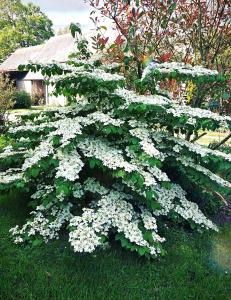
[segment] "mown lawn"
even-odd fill
[[[187,233],[180,229],[173,229],[166,245],[168,255],[156,261],[148,261],[122,250],[115,244],[105,252],[99,252],[94,255],[84,255],[74,254],[69,248],[64,235],[61,241],[55,241],[41,247],[32,249],[13,245],[10,241],[8,231],[12,226],[23,222],[26,212],[26,197],[22,195],[0,196],[0,300],[7,300],[13,299],[22,300],[26,299],[41,300],[77,300],[98,300],[118,300],[123,299],[127,300],[170,299],[184,300],[188,299],[231,300],[231,231],[229,226],[219,234],[197,234]]]
[[[20,109],[12,109],[10,112],[17,115],[20,115],[28,113],[38,112],[46,109],[46,106],[31,106],[31,108],[25,109],[26,108]]]
[[[225,138],[228,134],[228,132],[206,132],[208,133],[197,141],[197,142],[202,145],[209,145],[211,143],[215,143],[219,142]],[[225,143],[226,145],[227,146],[231,146],[231,139],[230,139]]]

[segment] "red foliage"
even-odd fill
[[[168,61],[172,59],[179,60],[196,64],[201,63],[210,67],[214,65],[218,56],[226,49],[228,44],[231,39],[231,23],[230,12],[231,0],[85,0],[102,16],[109,18],[112,22],[114,30],[117,34],[114,39],[110,48],[107,47],[109,40],[105,35],[104,26],[99,26],[102,19],[92,12],[91,18],[98,29],[98,37],[96,40],[96,47],[108,49],[109,53],[116,54],[124,60],[129,55],[136,66],[138,77],[141,76],[143,57],[149,57],[158,58],[163,61]]]

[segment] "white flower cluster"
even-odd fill
[[[80,142],[79,142],[78,146],[83,153],[87,157],[94,157],[102,162],[104,166],[108,167],[110,169],[114,170],[119,169],[123,169],[129,173],[136,171],[144,178],[144,183],[147,187],[158,184],[155,179],[151,173],[142,169],[140,165],[136,164],[132,162],[127,162],[124,158],[122,150],[117,149],[113,147],[107,142],[100,139],[94,138],[87,138]]]
[[[15,243],[20,243],[24,242],[23,237],[25,234],[29,236],[34,236],[38,235],[42,237],[45,242],[47,242],[51,239],[58,238],[59,231],[64,224],[70,220],[73,216],[70,211],[73,204],[69,203],[67,205],[61,208],[54,206],[49,208],[45,208],[45,207],[41,205],[37,207],[36,211],[31,211],[32,219],[33,220],[29,220],[25,225],[23,225],[21,229],[18,225],[15,227],[10,229],[10,233],[12,234]],[[45,216],[49,216],[49,218]],[[52,221],[50,220],[52,217]]]
[[[191,119],[190,124],[196,125],[195,124],[196,120],[194,119],[210,119],[216,121],[220,124],[221,127],[223,127],[227,128],[229,124],[231,121],[231,117],[227,116],[221,116],[208,110],[197,108],[193,108],[189,106],[173,104],[171,108],[167,109],[165,112],[172,115],[176,117],[187,116]]]
[[[82,127],[79,122],[80,120],[80,118],[79,117],[73,118],[68,118],[66,117],[65,119],[59,120],[52,124],[57,128],[56,130],[51,132],[49,136],[51,137],[54,136],[59,136],[63,137],[61,139],[62,145],[63,147],[69,144],[71,140],[72,139],[76,137],[76,135],[82,134],[82,130],[81,132]]]
[[[131,128],[138,128],[136,127],[141,128],[148,128],[151,126],[147,123],[142,121],[140,121],[136,119],[130,118],[132,119],[128,120],[128,123]]]
[[[207,229],[217,230],[217,228],[201,211],[196,203],[187,200],[186,196],[186,192],[177,184],[173,184],[171,189],[165,189],[158,186],[153,190],[157,193],[158,197],[157,201],[160,203],[162,208],[160,210],[156,210],[154,213],[156,216],[165,215],[167,216],[170,211],[174,211],[180,215],[183,218],[188,221],[192,221],[196,224]]]
[[[85,138],[84,140],[79,142],[78,146],[87,158],[88,157],[94,157],[99,160],[102,161],[103,165],[109,168],[114,170],[117,169],[123,169],[127,172],[137,171],[138,169],[136,166],[124,160],[124,158],[122,154],[122,150],[117,149],[109,144],[109,143],[100,139],[96,138]]]
[[[177,71],[181,74],[188,75],[190,75],[194,77],[203,76],[207,76],[218,75],[218,71],[205,68],[201,66],[193,66],[189,64],[188,64],[173,62],[167,63],[169,62],[161,63],[157,63],[153,62],[148,65],[144,71],[142,76],[142,80],[148,76],[150,75],[150,74],[153,70],[157,70],[162,73],[167,74]]]
[[[63,118],[71,114],[73,116],[77,115],[78,114],[82,111],[86,110],[89,104],[89,102],[86,98],[82,96],[83,97],[77,97],[76,100],[77,101],[76,103],[72,103],[68,106],[62,106],[54,108],[50,107],[47,108],[47,111],[50,112],[56,112],[56,116],[59,118]]]
[[[79,121],[85,118],[79,117],[70,119],[66,116],[70,114],[73,116],[77,114],[85,109],[89,103],[86,98],[81,98],[81,100],[78,104],[76,103],[72,105],[66,107],[52,108],[47,108],[46,112],[46,113],[43,112],[41,114],[41,118],[39,114],[33,121],[31,120],[27,121],[24,125],[15,126],[12,126],[9,130],[10,133],[27,132],[27,131],[36,132],[44,131],[45,128],[56,129],[57,135],[64,135],[67,131],[68,126],[74,133],[74,130],[78,131],[82,128],[77,128]],[[25,142],[30,141],[30,138],[20,138],[21,142]],[[45,114],[48,113],[50,113],[53,112],[54,116],[50,116]],[[35,124],[35,121],[39,121],[39,124]],[[77,123],[75,128],[75,123]],[[61,130],[63,126],[63,131]],[[52,137],[52,132],[51,135]]]
[[[25,149],[21,148],[18,149],[18,151],[15,151],[12,146],[8,146],[4,148],[2,153],[0,153],[0,159],[2,159],[13,156],[18,155],[24,154],[28,152]]]
[[[79,154],[76,150],[71,151],[73,152],[67,153],[58,153],[59,162],[59,166],[57,168],[56,178],[60,177],[64,178],[70,181],[74,181],[79,178],[79,174],[82,169],[84,165]]]
[[[30,142],[30,138],[29,137],[25,138],[26,137],[20,137],[19,142],[22,143],[29,143]]]
[[[95,70],[87,71],[84,66],[79,66],[81,67],[71,67],[71,68],[73,72],[71,75],[67,73],[58,77],[57,76],[57,81],[62,81],[63,79],[67,79],[74,76],[80,77],[78,76],[86,77],[90,79],[97,80],[101,80],[105,82],[122,81],[124,81],[124,77],[119,75],[115,74],[108,73],[100,69]]]
[[[79,199],[84,195],[84,191],[82,185],[78,182],[76,183],[72,186],[72,192],[74,197],[78,199]]]
[[[131,160],[130,162],[134,165],[136,165],[140,174],[144,177],[145,181],[146,182],[144,182],[146,186],[156,185],[157,183],[155,179],[155,178],[159,181],[170,181],[166,173],[165,173],[155,166],[150,166],[150,165],[146,160],[138,159],[137,158],[133,151],[130,150],[129,147],[126,147],[126,152],[127,156],[131,158]],[[160,160],[164,160],[165,156],[164,154],[160,153],[161,154],[163,159]]]
[[[109,115],[99,111],[93,113],[88,115],[88,119],[92,120],[94,122],[100,122],[104,124],[105,125],[112,125],[118,127],[119,127],[124,124],[124,121],[123,121],[119,119],[115,119],[109,116]]]
[[[200,155],[202,157],[208,156],[210,155],[220,157],[227,161],[231,162],[231,154],[227,154],[223,152],[217,150],[213,150],[207,147],[199,145],[199,144],[192,143],[182,139],[171,136],[166,134],[166,139],[174,141],[177,145],[172,149],[175,151],[179,153],[179,152],[182,148],[180,147],[184,147],[187,148],[188,151],[193,152]]]
[[[34,199],[39,199],[43,198],[47,196],[54,191],[54,186],[48,185],[38,184],[36,188],[36,192],[33,194],[32,194],[31,198]]]
[[[81,66],[85,66],[87,70],[88,67],[94,68],[94,66],[97,61],[100,61],[104,58],[100,55],[94,55],[93,57],[87,60],[85,59],[71,58],[71,60],[69,64],[61,65],[60,67],[64,70],[71,71],[75,71],[77,66],[78,67]],[[106,71],[110,71],[112,70],[120,67],[120,65],[121,64],[113,62],[115,63],[108,64],[104,64],[98,68]]]
[[[143,222],[144,226],[147,230],[152,230],[156,231],[158,230],[157,227],[157,223],[155,217],[154,218],[150,211],[142,207],[140,207],[141,211],[141,215],[140,215]]]
[[[42,113],[38,114],[33,120],[35,122],[44,122],[48,119],[47,118],[46,114]]]
[[[84,183],[84,190],[87,191],[92,192],[90,193],[98,194],[102,196],[103,195],[105,195],[110,192],[110,190],[103,186],[97,181],[93,178],[88,178]]]
[[[13,134],[21,132],[25,132],[29,131],[34,132],[43,131],[45,128],[50,127],[51,127],[51,125],[48,121],[48,123],[44,123],[36,125],[31,122],[27,122],[25,125],[17,126],[13,126],[10,128],[9,129],[9,133],[13,133]]]
[[[21,169],[10,169],[5,172],[0,172],[0,184],[9,184],[19,180],[23,179],[23,172],[22,174]]]
[[[112,191],[108,194],[103,196],[99,201],[94,204],[95,208],[93,209],[84,209],[82,216],[78,216],[71,219],[70,226],[74,228],[74,230],[70,232],[69,240],[74,249],[75,252],[92,252],[99,246],[103,244],[101,237],[104,236],[108,236],[110,229],[114,228],[118,233],[123,233],[126,239],[131,243],[133,243],[141,247],[147,247],[150,254],[156,256],[159,252],[159,248],[152,245],[145,240],[143,236],[143,232],[139,229],[139,223],[144,220],[144,226],[153,231],[153,239],[156,243],[165,241],[156,233],[157,229],[154,217],[149,214],[147,216],[145,210],[142,211],[142,216],[135,211],[131,204],[123,200],[124,196],[122,192]]]
[[[170,180],[166,173],[162,171],[158,168],[155,166],[148,166],[147,168],[150,173],[158,179],[158,181],[169,182],[170,182]]]
[[[152,186],[157,185],[157,182],[153,175],[149,172],[145,171],[144,170],[140,168],[139,171],[139,172],[142,176],[144,179],[144,184],[147,188],[148,187]]]
[[[152,211],[155,216],[167,216],[171,211],[177,213],[183,218],[188,221],[192,221],[198,225],[203,228],[217,230],[217,228],[202,212],[199,208],[197,204],[186,199],[186,193],[180,186],[176,184],[172,184],[170,189],[166,189],[157,184],[157,185],[151,187],[151,189],[157,197],[157,198],[152,199],[156,201],[162,206],[160,208]],[[141,196],[145,197],[145,192],[137,190],[138,189],[134,187],[133,183],[127,180],[122,182],[130,187],[133,191],[137,193]]]
[[[176,160],[181,162],[185,167],[189,167],[196,170],[198,172],[200,172],[206,176],[211,180],[215,182],[219,185],[225,187],[231,188],[231,183],[225,180],[212,172],[208,169],[198,164],[195,164],[193,161],[186,157],[182,156],[178,156],[177,158],[176,156]]]
[[[212,112],[208,110],[198,108],[194,108],[184,105],[180,105],[176,104],[170,100],[166,97],[158,95],[148,96],[138,95],[131,91],[121,88],[120,88],[115,91],[115,94],[125,99],[125,103],[119,109],[127,109],[131,103],[137,103],[151,105],[162,106],[171,104],[171,107],[166,109],[164,113],[176,116],[174,117],[188,116],[187,124],[195,125],[198,118],[199,119],[210,119],[219,123],[221,127],[227,128],[231,122],[231,117],[227,116],[222,116],[216,113]]]
[[[92,77],[95,79],[99,79],[105,81],[105,82],[108,81],[124,81],[124,77],[120,75],[108,73],[102,70],[98,69],[90,73],[89,72],[85,72],[80,75],[87,75],[91,78]]]
[[[49,155],[53,154],[54,150],[50,139],[48,139],[43,141],[42,141],[39,146],[29,152],[29,157],[25,159],[24,163],[22,167],[22,170],[25,171],[30,168],[34,165],[36,164],[42,159],[49,156]]]
[[[114,63],[103,65],[101,68],[106,71],[110,71],[114,69],[118,68],[122,65],[121,64],[114,62]]]
[[[174,208],[175,211],[185,219],[194,221],[194,222],[202,227],[204,227],[207,229],[212,229],[216,231],[218,230],[217,226],[215,225],[209,220],[206,217],[200,210],[197,204],[186,199],[186,194],[184,190],[178,185],[174,183],[172,191],[180,201],[180,205],[176,205]]]
[[[154,146],[152,141],[150,137],[150,133],[148,129],[144,128],[136,128],[129,131],[131,134],[131,135],[136,137],[141,140],[140,143],[141,146],[145,153],[152,157],[155,157],[161,160],[164,160],[164,155],[157,150]]]
[[[87,117],[83,117],[67,118],[64,114],[63,118],[52,123],[52,127],[56,128],[56,130],[51,132],[49,135],[50,137],[57,136],[61,136],[62,147],[68,145],[71,141],[73,139],[78,135],[82,135],[82,128],[87,126],[90,125],[95,124],[95,122],[99,122],[105,125],[108,125],[121,126],[124,122],[120,120],[115,119],[109,116],[109,115],[99,111],[95,112],[87,115]]]
[[[163,106],[168,104],[172,102],[166,97],[159,95],[155,95],[149,96],[139,95],[132,91],[127,90],[123,88],[117,88],[114,93],[118,96],[123,98],[125,101],[125,103],[119,108],[123,109],[127,109],[130,104],[134,103],[150,105]]]

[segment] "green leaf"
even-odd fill
[[[140,247],[139,249],[138,247],[138,252],[140,256],[143,256],[146,252],[146,248],[144,247]]]
[[[152,200],[153,196],[153,192],[149,190],[146,191],[146,196],[147,200]]]
[[[230,99],[231,95],[227,92],[224,92],[222,97],[223,97],[224,100],[226,100]]]
[[[34,247],[42,245],[43,241],[40,239],[35,239],[34,241],[33,239],[32,246],[36,246]]]
[[[34,168],[30,170],[30,172],[31,176],[35,178],[39,175],[40,171],[40,169],[38,168]]]
[[[78,33],[81,35],[82,33],[81,28],[79,23],[71,23],[70,28],[71,33],[74,38],[75,38],[77,32]]]

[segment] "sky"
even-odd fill
[[[89,5],[83,2],[85,0],[22,0],[22,3],[32,2],[40,7],[43,12],[52,20],[54,25],[54,29],[57,30],[64,27],[68,25],[72,22],[79,22],[82,26],[82,27],[87,29],[91,28],[92,24],[89,18],[89,16],[91,9]]]

